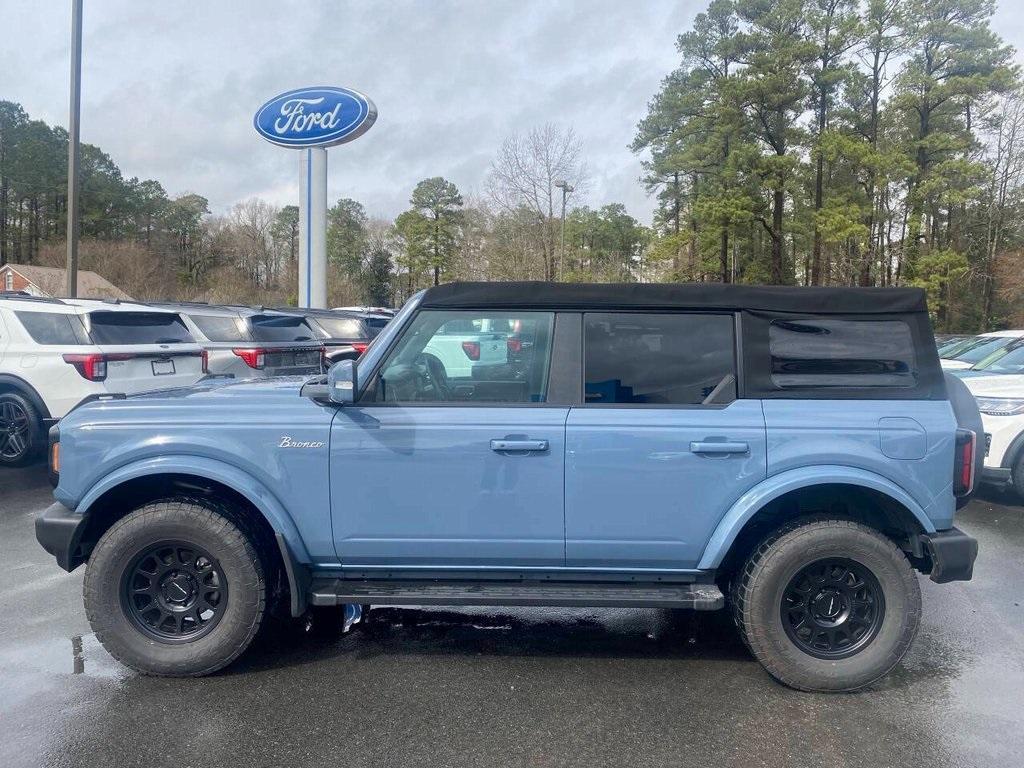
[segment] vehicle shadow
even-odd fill
[[[225,675],[318,662],[336,656],[355,654],[361,658],[383,655],[439,655],[645,659],[690,659],[755,662],[743,645],[728,611],[705,612],[651,609],[460,609],[380,606],[372,608],[360,622],[344,633],[339,610],[317,611],[310,622],[273,622],[243,657],[225,671]]]

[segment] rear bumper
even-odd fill
[[[978,553],[978,541],[955,527],[944,531],[921,535],[922,544],[932,563],[930,578],[937,583],[945,583],[953,581],[970,581],[973,574],[973,566]]]
[[[55,502],[38,516],[35,521],[36,539],[46,551],[55,557],[58,565],[63,569],[70,572],[84,561],[84,553],[79,551],[79,546],[85,526],[87,518],[69,509],[59,502]]]

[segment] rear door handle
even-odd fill
[[[745,442],[734,442],[696,441],[690,443],[690,451],[696,454],[711,455],[745,454],[750,452],[749,444]]]
[[[499,439],[492,439],[490,442],[490,449],[497,452],[522,452],[545,451],[549,449],[549,442],[546,440],[521,440]]]

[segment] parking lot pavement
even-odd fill
[[[801,694],[774,683],[743,648],[726,615],[646,610],[466,610],[372,609],[367,622],[344,635],[326,620],[311,631],[291,630],[265,638],[228,671],[201,680],[147,679],[124,668],[105,653],[89,630],[81,604],[81,571],[65,575],[33,540],[32,517],[52,500],[43,468],[0,472],[0,559],[6,570],[0,591],[0,766],[283,766],[348,764],[382,766],[578,765],[809,766],[1020,766],[1024,741],[1024,508],[995,492],[973,502],[958,518],[960,526],[978,538],[982,547],[973,582],[938,586],[923,578],[924,620],[914,648],[895,672],[866,692],[842,695]]]

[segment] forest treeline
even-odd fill
[[[588,174],[584,149],[570,128],[547,124],[502,141],[474,199],[441,176],[422,180],[410,191],[409,208],[392,221],[371,217],[357,200],[337,200],[328,213],[329,290],[332,303],[397,304],[419,287],[451,279],[641,281],[707,281],[815,285],[919,285],[927,288],[938,330],[977,330],[1024,322],[1024,185],[1024,99],[1015,54],[990,27],[993,0],[714,0],[678,38],[679,64],[653,96],[629,148],[643,158],[643,183],[658,202],[653,221],[641,225],[619,202],[586,207]],[[278,303],[295,301],[298,211],[253,198],[215,215],[199,192],[170,195],[158,181],[127,178],[105,152],[86,143],[82,155],[82,261],[138,298],[178,298]],[[67,133],[32,118],[16,103],[0,101],[0,261],[59,264],[63,261]]]

